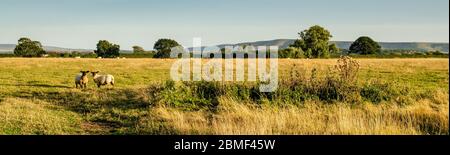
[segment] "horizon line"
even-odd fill
[[[258,42],[270,41],[281,40],[298,40],[296,39],[287,39],[284,38],[280,39],[273,39],[265,40],[249,41],[233,43],[223,43],[212,45],[203,45],[200,47],[207,47],[220,46],[227,45],[232,44],[230,45],[239,44],[251,43]],[[435,43],[446,44],[450,44],[450,42],[440,41],[376,41],[379,43]],[[42,45],[46,47],[51,47],[68,49],[72,50],[76,49],[83,50],[93,50],[96,48],[92,48],[74,47],[68,47],[55,45],[45,44],[41,42]],[[353,42],[355,41],[341,40],[331,40],[328,42]],[[17,43],[0,43],[0,45],[17,45]],[[132,50],[132,48],[126,48],[122,49],[120,50]],[[135,44],[137,45],[132,45],[135,46],[143,46],[141,45]],[[191,46],[187,47],[184,48],[194,48]],[[105,39],[100,39],[103,40]]]

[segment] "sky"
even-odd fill
[[[28,37],[45,45],[72,48],[94,49],[98,40],[106,40],[121,45],[121,49],[131,49],[135,44],[151,50],[155,42],[160,38],[172,38],[187,47],[192,46],[192,38],[197,37],[202,38],[202,45],[210,45],[279,39],[298,39],[298,32],[315,25],[323,26],[332,33],[334,41],[352,41],[361,36],[371,36],[375,41],[392,42],[449,42],[449,0],[443,0],[38,0],[0,0],[0,44],[16,44],[19,37]]]

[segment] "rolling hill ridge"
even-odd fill
[[[439,51],[447,53],[449,52],[449,43],[437,43],[417,42],[379,42],[380,46],[384,49],[389,50],[403,49],[406,50],[427,51]],[[295,39],[278,39],[274,40],[262,41],[251,42],[247,42],[235,44],[222,44],[217,46],[221,48],[227,46],[251,45],[256,46],[277,46],[281,49],[287,48],[288,47],[295,42]],[[339,48],[344,49],[349,49],[349,48],[352,43],[351,41],[332,41],[332,43],[336,43]]]
[[[447,53],[449,52],[449,43],[443,43],[421,42],[379,42],[379,43],[383,49],[392,50],[401,49],[405,50],[426,51],[439,51]],[[232,44],[224,44],[216,45],[220,48],[224,48],[226,46],[238,46],[242,45],[263,46],[277,46],[281,49],[285,49],[290,45],[294,43],[295,39],[277,39],[275,40],[259,41],[251,42],[247,42]],[[83,52],[93,52],[93,49],[73,49],[60,47],[50,46],[44,46],[44,50],[54,52],[70,52],[74,51]],[[0,44],[0,53],[11,53],[14,49],[16,45],[14,44]],[[344,49],[349,49],[352,42],[350,41],[332,41],[332,43],[336,43],[339,48]],[[123,51],[127,53],[132,51],[127,51]]]

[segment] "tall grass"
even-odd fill
[[[25,134],[29,135],[44,134],[81,134],[82,130],[77,126],[80,126],[82,122],[80,116],[73,112],[67,111],[50,104],[42,101],[38,102],[22,99],[18,99],[8,98],[0,103],[0,134]]]
[[[357,76],[359,68],[359,63],[349,57],[341,57],[335,66],[322,79],[317,76],[317,69],[312,69],[310,77],[300,76],[300,71],[291,68],[291,78],[282,82],[276,92],[270,93],[259,93],[257,83],[238,83],[207,82],[205,81],[176,83],[170,80],[163,85],[156,85],[151,87],[152,103],[156,103],[155,114],[165,120],[175,133],[180,134],[448,134],[448,92],[445,96],[443,91],[434,92],[432,96],[427,96],[428,92],[416,97],[410,94],[410,88],[399,86],[394,83],[387,83],[376,81],[369,81],[361,86],[357,86]]]
[[[406,108],[395,105],[381,104],[383,105],[364,104],[355,107],[344,103],[335,104],[331,105],[309,101],[305,102],[302,106],[295,106],[291,105],[283,107],[264,106],[260,107],[249,104],[244,104],[231,98],[222,97],[220,101],[219,111],[212,113],[205,111],[181,111],[173,108],[165,107],[159,107],[155,108],[155,113],[174,130],[179,134],[254,134],[258,135],[273,134],[331,135],[346,135],[350,134],[355,135],[388,135],[393,134],[397,135],[436,134],[448,134],[448,106],[439,106],[439,110],[432,109],[433,103],[426,101],[420,101],[417,106],[409,106]],[[148,122],[143,121],[143,126],[146,126]]]

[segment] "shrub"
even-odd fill
[[[351,84],[355,85],[356,84],[357,76],[360,67],[359,63],[355,60],[348,56],[342,56],[340,57],[342,58],[338,59],[338,63],[335,67],[337,72],[338,72],[340,79],[340,81],[346,84]]]
[[[150,89],[150,93],[151,103],[155,104],[172,106],[173,107],[178,107],[187,110],[198,110],[208,108],[213,108],[214,104],[216,104],[217,97],[222,92],[219,87],[217,83],[213,82],[207,82],[203,81],[197,82],[185,82],[177,83],[170,80],[165,82],[165,84],[161,86],[157,84],[158,85],[152,85]]]
[[[393,101],[400,105],[404,105],[409,104],[413,101],[412,100],[410,96],[410,92],[408,87],[403,87],[392,82],[390,83],[385,83],[377,81],[372,81],[367,83],[361,88],[360,93],[361,95],[364,99],[373,103],[379,103],[383,101]]]
[[[389,96],[392,94],[389,94],[389,86],[388,84],[378,83],[373,83],[369,84],[366,84],[362,87],[360,95],[367,100],[372,102],[373,103],[378,103],[382,101],[390,100],[391,97]]]
[[[289,79],[280,82],[278,88],[275,92],[264,93],[259,91],[259,82],[251,82],[235,83],[199,81],[197,82],[180,82],[168,81],[162,86],[155,85],[151,90],[153,90],[150,98],[155,98],[152,102],[180,108],[187,110],[214,109],[219,105],[218,100],[222,95],[244,103],[269,104],[277,105],[296,104],[301,104],[308,100],[315,100],[328,103],[341,102],[352,104],[360,103],[364,100],[374,103],[379,103],[383,101],[393,101],[401,105],[408,104],[412,101],[408,95],[410,90],[399,86],[394,83],[369,82],[362,86],[357,86],[357,77],[359,69],[359,63],[349,57],[341,57],[334,69],[327,72],[325,77],[319,77],[316,69],[312,69],[310,77],[303,76],[295,65],[291,69],[291,75]]]

